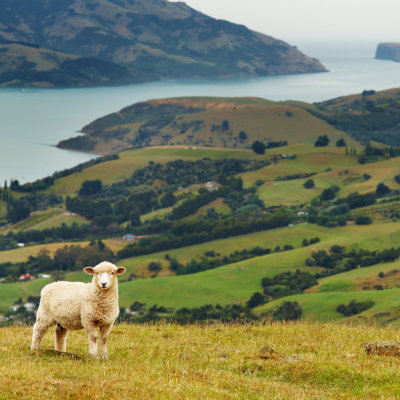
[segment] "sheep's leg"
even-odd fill
[[[65,328],[64,328],[58,323],[56,324],[55,335],[55,350],[63,352],[66,352],[66,339],[69,331]]]
[[[89,355],[94,358],[99,358],[98,351],[97,338],[98,340],[98,333],[96,328],[94,324],[85,324],[84,327],[88,337],[89,347]]]
[[[104,325],[100,327],[100,355],[102,359],[108,359],[107,340],[107,338],[111,330],[112,326],[113,325]]]
[[[31,349],[34,351],[40,348],[40,344],[45,334],[50,326],[54,325],[55,321],[49,318],[41,318],[39,317],[33,327],[33,333]]]

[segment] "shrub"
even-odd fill
[[[255,183],[256,186],[260,186],[264,184],[266,182],[262,181],[264,180],[258,179]]]
[[[334,254],[342,254],[344,253],[345,247],[343,246],[335,245],[330,248],[330,252]]]
[[[247,302],[246,304],[248,308],[254,308],[260,305],[265,303],[268,299],[262,293],[258,292],[257,292],[252,295],[252,296]]]
[[[309,241],[306,239],[304,239],[302,243],[304,247],[309,246]]]
[[[317,238],[314,238],[310,240],[310,244],[314,244],[320,242],[320,238],[316,237]]]
[[[379,183],[376,190],[376,195],[379,197],[383,196],[391,192],[390,188],[383,183]]]
[[[378,276],[380,277],[378,278],[384,278],[386,275],[382,272],[380,272]]]
[[[149,263],[148,268],[151,271],[160,271],[162,269],[161,264],[158,260],[158,262],[154,262],[154,261]]]
[[[279,320],[296,320],[302,317],[302,310],[300,306],[297,302],[289,302],[285,301],[274,313],[273,315],[274,319]]]
[[[311,189],[315,187],[315,183],[314,183],[313,179],[308,179],[303,185],[303,187],[307,189]]]
[[[204,253],[206,257],[215,257],[216,255],[214,250],[209,250]]]
[[[344,139],[342,138],[340,139],[336,142],[336,147],[345,147],[346,145],[346,143]]]
[[[307,266],[314,266],[316,265],[316,261],[312,258],[308,257],[310,258],[307,258],[305,262]]]
[[[337,307],[337,311],[340,313],[344,314],[346,316],[350,316],[358,314],[368,309],[372,308],[372,307],[376,304],[372,301],[357,302],[356,300],[352,300],[347,306],[345,304],[341,304]]]
[[[265,146],[263,142],[259,141],[255,141],[252,145],[252,148],[254,152],[261,155],[265,153],[266,146]]]
[[[368,225],[372,223],[372,219],[367,216],[358,216],[355,220],[355,224],[360,225]]]

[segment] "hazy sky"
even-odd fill
[[[316,41],[333,41],[337,40],[352,41],[365,40],[371,42],[400,42],[400,29],[399,25],[400,9],[400,0],[394,0],[257,0],[185,0],[186,4],[193,8],[217,19],[225,19],[235,23],[243,24],[252,29],[286,41],[294,45],[299,42]]]

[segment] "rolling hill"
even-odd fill
[[[200,13],[181,2],[171,3],[165,0],[69,0],[60,2],[56,0],[3,0],[0,18],[0,40],[24,43],[33,43],[43,48],[84,57],[92,57],[117,64],[127,69],[131,79],[136,82],[153,81],[168,78],[259,76],[285,74],[322,72],[327,71],[318,60],[308,57],[295,48],[280,40],[250,30],[243,26],[221,20],[217,20]],[[8,73],[19,71],[18,66],[9,61]],[[28,73],[23,81],[29,81]],[[70,81],[69,85],[75,85],[74,81]]]
[[[19,43],[10,43],[6,44],[0,44],[0,86],[15,87],[54,87],[87,86],[112,83],[122,83],[133,82],[134,79],[125,67],[116,64],[110,61],[105,61],[94,57],[88,58],[78,56],[45,49],[41,49],[35,46],[24,45]]]
[[[312,104],[291,102],[274,102],[259,98],[194,98],[161,99],[133,104],[117,112],[101,118],[83,127],[82,131],[86,135],[62,141],[57,146],[61,148],[75,149],[100,153],[113,153],[136,146],[160,146],[173,145],[204,146],[228,148],[250,148],[254,140],[262,140],[267,146],[270,141],[286,141],[290,144],[313,144],[320,135],[328,135],[333,142],[343,137],[352,146],[357,146],[356,142],[339,130],[325,122],[316,115],[311,115],[309,110],[316,109]]]

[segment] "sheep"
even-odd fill
[[[118,299],[118,280],[117,276],[125,273],[126,269],[107,262],[103,262],[94,267],[87,267],[83,270],[94,277],[90,283],[58,281],[47,285],[41,290],[41,299],[37,314],[37,320],[33,327],[32,350],[37,350],[40,346],[41,340],[50,326],[56,325],[55,334],[55,350],[66,353],[66,339],[69,331],[85,329],[88,336],[89,346],[89,355],[99,359],[97,342],[98,336],[97,328],[100,327],[100,356],[104,359],[108,359],[107,346],[107,338],[115,321],[119,314]]]

